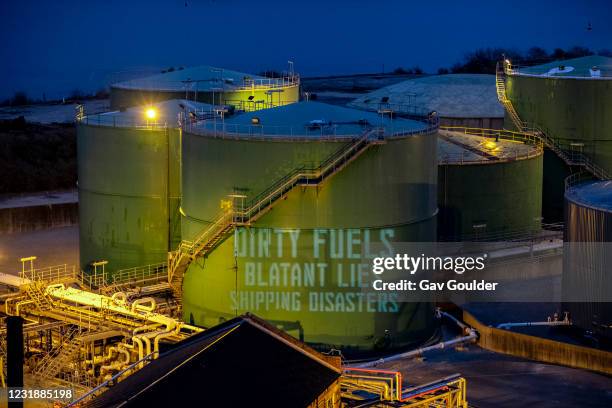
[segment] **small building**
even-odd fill
[[[179,343],[175,347],[85,405],[87,407],[178,407],[199,405],[212,407],[231,406],[245,406],[335,408],[340,407],[340,390],[341,362],[339,357],[324,356],[253,315],[244,315],[230,320]]]

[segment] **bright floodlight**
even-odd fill
[[[148,108],[146,111],[146,115],[148,119],[155,119],[156,115],[156,110],[153,108]]]

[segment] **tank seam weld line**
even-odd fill
[[[417,223],[428,220],[434,217],[439,213],[439,209],[437,207],[434,212],[430,215],[425,216],[417,218],[403,222],[392,224],[376,225],[372,226],[354,227],[337,227],[337,229],[358,228],[366,228],[371,229],[384,228],[399,227]],[[181,216],[189,220],[197,222],[201,224],[212,224],[212,221],[203,220],[193,216],[187,214],[181,206]],[[312,230],[319,229],[321,228],[299,228],[302,230]],[[295,229],[290,227],[280,228],[281,229]],[[271,227],[260,227],[263,228],[273,228]]]
[[[85,188],[79,186],[78,189],[79,192],[82,191],[95,194],[110,196],[118,197],[139,198],[150,198],[157,199],[166,198],[161,195],[137,195],[125,194],[111,193],[94,190]],[[182,198],[180,197],[169,197],[172,198]]]

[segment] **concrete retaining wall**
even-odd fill
[[[72,202],[70,203],[63,203],[33,206],[5,208],[0,209],[0,234],[22,232],[46,229],[54,227],[61,227],[74,225],[78,224],[78,203]]]
[[[538,361],[594,371],[612,375],[612,353],[604,351],[527,335],[486,326],[467,311],[463,311],[463,321],[478,331],[479,335],[478,343],[482,348],[492,351]]]

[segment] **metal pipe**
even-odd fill
[[[555,321],[527,322],[505,323],[500,324],[496,327],[499,329],[509,329],[513,327],[517,327],[540,326],[571,326],[572,322],[569,320],[564,320],[560,321]]]
[[[111,298],[114,302],[118,304],[123,305],[127,303],[127,295],[123,292],[115,292],[111,297]]]
[[[156,309],[156,302],[154,298],[150,297],[145,297],[147,298],[136,299],[131,305],[131,311],[134,312],[138,309],[139,310],[151,312]],[[145,306],[144,303],[149,303],[149,306]]]
[[[143,344],[139,337],[135,336],[132,337],[132,342],[136,344],[138,347],[138,356],[139,360],[141,360],[145,357],[144,356]]]
[[[21,315],[20,314],[20,308],[25,305],[35,303],[33,300],[24,300],[26,301],[21,301],[16,303],[15,314],[17,316]]]
[[[159,355],[159,344],[160,340],[170,337],[178,331],[179,327],[177,325],[177,329],[173,330],[169,330],[159,333],[154,339],[154,351],[155,353],[153,357],[155,360]]]
[[[451,315],[445,312],[437,310],[437,314],[440,316],[444,316],[449,318],[457,324],[463,331],[464,335],[460,337],[451,340],[440,342],[431,346],[420,348],[406,352],[397,354],[387,357],[353,366],[353,367],[362,368],[373,367],[379,364],[415,357],[433,350],[442,349],[472,341],[477,339],[478,335],[476,331]]]
[[[126,357],[124,361],[116,361],[110,364],[102,366],[100,369],[100,373],[101,375],[107,372],[108,371],[115,370],[119,371],[130,362],[130,354],[127,350],[119,348],[120,347],[111,347],[119,353],[124,355]]]

